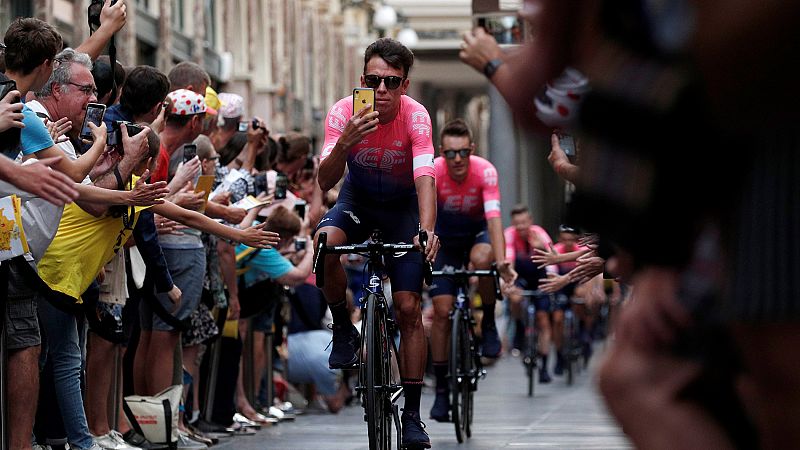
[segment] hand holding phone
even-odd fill
[[[90,128],[89,127],[89,123],[94,123],[97,127],[102,123],[106,107],[105,105],[97,103],[87,103],[86,112],[79,137],[82,139],[91,140],[93,136]]]
[[[183,160],[184,164],[194,159],[197,155],[197,148],[196,144],[185,144],[183,147]]]

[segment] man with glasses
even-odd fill
[[[433,163],[434,152],[429,114],[423,106],[406,95],[409,84],[408,74],[415,58],[410,50],[396,40],[383,37],[366,48],[361,86],[375,89],[374,112],[364,108],[355,115],[351,96],[341,99],[330,110],[326,119],[326,130],[319,169],[319,184],[323,191],[333,188],[344,174],[345,166],[349,169],[334,207],[321,219],[317,231],[327,233],[329,245],[364,242],[375,228],[380,229],[386,242],[418,242],[417,234],[419,226],[428,233],[428,244],[424,250],[427,261],[434,261],[439,244],[434,229],[436,218],[436,196]],[[399,363],[405,401],[402,419],[402,445],[408,448],[430,448],[430,441],[421,424],[419,406],[426,355],[426,341],[422,324],[420,303],[423,273],[423,264],[419,254],[409,253],[401,257],[387,258],[387,272],[392,282],[392,295],[401,336]],[[358,362],[359,334],[351,322],[346,300],[346,276],[339,257],[327,256],[324,263],[327,276],[324,293],[333,315],[333,339],[329,365],[331,369],[349,368]]]
[[[467,267],[470,263],[475,270],[488,269],[493,262],[497,262],[500,273],[506,283],[513,283],[517,275],[505,257],[505,241],[503,233],[497,170],[489,161],[472,154],[475,148],[470,129],[462,119],[455,119],[445,125],[441,132],[440,157],[435,160],[438,214],[436,233],[447,238],[436,258],[434,270]],[[434,307],[433,325],[431,329],[431,352],[436,381],[436,397],[429,417],[441,422],[449,421],[450,403],[447,377],[448,363],[448,338],[450,334],[449,313],[452,307],[457,289],[454,282],[445,278],[437,278],[430,291]],[[497,358],[501,351],[501,344],[495,323],[495,299],[493,281],[487,278],[481,278],[479,286],[483,314],[481,324],[483,357]]]

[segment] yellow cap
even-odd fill
[[[219,99],[217,93],[214,89],[207,85],[206,91],[205,100],[206,105],[218,111],[223,104]]]

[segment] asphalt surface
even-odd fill
[[[434,449],[500,449],[610,449],[631,448],[630,443],[606,410],[593,382],[592,371],[598,357],[593,358],[590,368],[578,374],[572,386],[567,386],[563,377],[555,377],[552,383],[544,385],[536,384],[534,397],[527,397],[526,378],[519,358],[507,356],[488,369],[487,377],[481,381],[475,399],[476,406],[472,437],[461,444],[457,443],[452,424],[425,420]],[[361,407],[356,403],[335,415],[318,412],[299,415],[296,420],[263,429],[251,436],[239,436],[221,441],[214,449],[368,449],[367,432]],[[433,390],[426,386],[422,399],[422,415],[426,418],[433,401]],[[602,353],[602,343],[595,346],[598,353]]]

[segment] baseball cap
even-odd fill
[[[208,108],[212,108],[217,111],[219,110],[222,105],[222,103],[219,98],[217,93],[214,89],[207,85],[205,96],[205,103]]]
[[[188,115],[204,113],[206,112],[206,104],[203,96],[192,91],[184,89],[179,89],[169,93],[166,100],[167,106],[166,113],[172,115]]]
[[[222,105],[218,110],[220,117],[224,119],[241,117],[244,113],[243,107],[244,101],[243,97],[237,94],[222,92],[218,94],[218,98]]]

